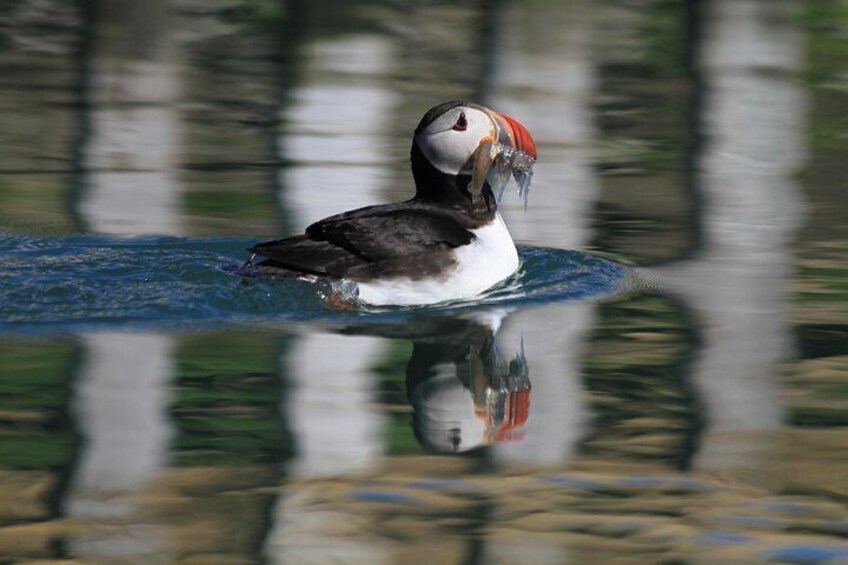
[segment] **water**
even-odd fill
[[[636,274],[622,265],[607,259],[575,251],[528,247],[520,250],[521,269],[512,277],[472,301],[448,302],[428,308],[377,308],[359,304],[335,304],[326,300],[333,288],[328,284],[256,274],[244,265],[246,250],[257,242],[248,238],[113,237],[89,235],[50,237],[8,235],[0,238],[0,292],[5,298],[0,311],[2,332],[48,333],[52,331],[155,328],[244,325],[259,321],[281,323],[310,320],[340,323],[380,320],[402,323],[409,315],[509,308],[536,303],[607,298],[635,289],[641,284]]]
[[[0,7],[0,490],[0,561],[389,563],[832,563],[846,560],[848,236],[844,175],[845,136],[844,9],[837,0],[736,0],[445,4],[364,2],[148,2],[39,0]],[[244,276],[239,269],[255,242],[299,232],[315,219],[359,206],[405,199],[412,193],[408,162],[410,134],[424,110],[445,99],[471,99],[515,117],[532,133],[539,150],[531,198],[503,196],[499,205],[523,257],[521,273],[476,301],[425,308],[345,308],[322,300],[327,288],[297,281]],[[494,168],[489,184],[521,179]]]

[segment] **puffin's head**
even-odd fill
[[[423,117],[414,133],[412,152],[413,169],[419,196],[433,195],[444,192],[442,185],[447,184],[460,189],[472,201],[477,200],[487,184],[492,188],[491,172],[499,172],[504,184],[510,172],[518,178],[520,161],[526,169],[531,167],[537,156],[535,143],[526,128],[512,117],[473,103],[450,100],[429,110]]]

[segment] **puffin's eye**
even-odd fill
[[[461,112],[456,122],[453,127],[453,130],[460,131],[466,131],[468,123],[464,112]]]

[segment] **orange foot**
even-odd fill
[[[349,295],[347,295],[337,289],[332,289],[329,293],[324,295],[324,302],[325,306],[333,309],[344,310],[353,310],[356,305]]]

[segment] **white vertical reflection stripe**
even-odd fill
[[[590,233],[588,222],[600,186],[589,161],[590,146],[596,136],[591,103],[595,92],[596,81],[591,48],[592,22],[583,2],[568,2],[539,14],[518,6],[508,6],[499,20],[502,30],[496,53],[492,106],[519,119],[533,135],[540,152],[527,211],[514,195],[506,193],[502,201],[502,212],[516,242],[576,249],[587,243]],[[505,323],[497,341],[502,349],[515,348],[524,336],[532,385],[530,416],[525,427],[526,435],[520,443],[497,445],[493,450],[497,460],[510,465],[566,463],[574,454],[578,443],[588,431],[588,418],[580,365],[585,335],[594,321],[595,304],[583,303],[534,309],[515,313]],[[537,36],[544,36],[549,44],[541,51],[531,49]],[[545,33],[550,26],[558,26],[559,33]]]
[[[102,3],[102,19],[96,27],[89,63],[88,115],[90,130],[81,153],[85,184],[78,207],[86,226],[96,232],[121,235],[181,233],[178,168],[182,140],[180,116],[176,106],[182,89],[180,71],[175,54],[173,28],[164,24],[170,1],[156,0],[138,12],[112,2]],[[172,337],[147,333],[103,332],[81,335],[86,357],[80,369],[73,409],[84,441],[67,498],[67,511],[73,518],[97,522],[102,528],[89,528],[67,539],[70,555],[85,560],[162,560],[171,543],[164,526],[143,518],[137,496],[167,468],[169,442],[173,432],[168,416],[169,385],[173,370],[174,343]],[[128,37],[144,39],[128,48]]]
[[[801,69],[802,50],[797,3],[780,0],[719,0],[705,5],[703,42],[699,64],[707,88],[703,113],[706,144],[700,159],[699,183],[703,196],[704,246],[696,259],[661,270],[669,290],[685,298],[702,328],[702,345],[691,373],[703,412],[704,423],[694,464],[695,468],[759,468],[765,471],[775,454],[767,435],[781,427],[783,418],[776,364],[793,354],[788,323],[789,286],[792,258],[787,247],[800,218],[801,204],[794,178],[805,158],[804,138],[805,102],[797,77]],[[761,24],[765,13],[771,19],[768,27]]]
[[[393,45],[383,37],[355,35],[307,44],[302,85],[292,93],[294,102],[281,116],[283,127],[279,140],[281,156],[293,165],[281,170],[279,202],[292,215],[296,232],[317,220],[333,214],[383,201],[381,193],[390,177],[386,130],[397,102],[395,94],[379,82],[389,76],[394,60]],[[312,333],[301,337],[284,360],[292,387],[284,400],[297,451],[289,470],[295,480],[369,471],[382,464],[385,420],[377,407],[376,381],[372,371],[385,345],[381,339]],[[351,525],[351,516],[314,506],[309,502],[316,489],[300,484],[294,492],[281,494],[274,511],[274,523],[264,544],[264,555],[270,563],[323,563],[337,561],[373,564],[390,563],[390,548],[372,541],[363,542],[342,535]]]

